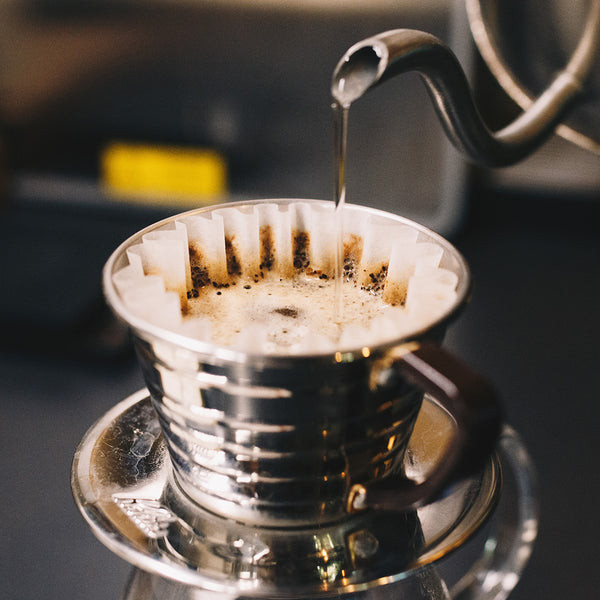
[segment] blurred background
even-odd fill
[[[156,0],[3,0],[0,4],[0,348],[2,546],[0,582],[4,599],[121,598],[131,568],[95,540],[73,503],[69,486],[71,459],[84,432],[109,408],[142,386],[126,332],[107,312],[100,287],[101,268],[113,249],[130,234],[164,216],[207,203],[257,197],[333,198],[333,165],[330,78],[337,61],[352,44],[379,31],[402,27],[428,30],[449,44],[458,56],[475,91],[482,114],[494,129],[506,123],[518,112],[483,64],[473,43],[462,0],[178,0],[167,2]],[[495,382],[506,406],[507,418],[523,436],[540,474],[542,520],[538,545],[513,598],[593,598],[600,587],[596,541],[600,533],[598,498],[599,355],[600,157],[555,137],[518,166],[491,171],[468,165],[448,144],[419,77],[410,73],[375,90],[352,108],[349,133],[348,202],[383,208],[418,220],[450,238],[471,263],[475,285],[472,303],[448,334],[448,346]]]

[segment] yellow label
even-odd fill
[[[137,144],[114,143],[106,147],[101,158],[102,181],[109,192],[142,201],[180,204],[212,201],[227,192],[227,172],[225,160],[218,152],[211,150]]]

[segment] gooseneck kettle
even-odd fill
[[[533,41],[533,48],[542,44],[544,53],[536,58],[538,69],[521,69],[523,73],[549,71],[542,63],[557,60],[559,46],[569,48],[562,34],[550,49],[541,43],[550,28],[544,25],[548,16],[557,15],[549,8],[563,0],[541,3],[533,1],[466,0],[472,31],[484,58],[501,83],[525,110],[514,121],[495,133],[489,130],[476,107],[467,79],[458,60],[450,49],[436,37],[425,32],[407,29],[387,31],[361,41],[351,47],[340,60],[333,74],[332,93],[339,105],[348,106],[372,88],[401,73],[416,71],[421,75],[445,131],[454,145],[473,162],[486,166],[505,166],[518,162],[536,149],[571,112],[584,111],[577,104],[600,103],[596,89],[600,84],[600,73],[598,55],[600,47],[600,0],[580,0],[569,4],[572,16],[581,14],[582,29],[570,56],[564,65],[553,66],[554,77],[534,100],[512,72],[501,53],[507,48],[512,49],[514,64],[528,63],[527,52],[518,52],[516,48],[527,45],[523,40]],[[576,129],[561,127],[559,133],[587,148],[600,153],[600,122],[592,122],[596,111],[591,111],[592,118],[580,118]],[[521,27],[514,26],[516,11],[521,22]]]

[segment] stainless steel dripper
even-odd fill
[[[458,278],[457,297],[443,314],[407,335],[383,342],[373,339],[370,345],[306,355],[267,354],[243,351],[188,337],[149,322],[130,310],[114,285],[114,274],[126,265],[128,252],[147,234],[174,225],[175,217],[136,234],[115,251],[105,268],[104,287],[110,306],[132,329],[139,360],[170,451],[176,482],[193,501],[208,510],[240,522],[266,526],[302,526],[332,523],[367,508],[411,509],[432,500],[461,477],[478,470],[491,453],[500,429],[501,415],[496,397],[488,385],[438,346],[448,324],[466,303],[470,288],[469,270],[457,250],[438,235],[401,217],[357,206],[346,206],[345,211],[357,215],[359,221],[408,227],[425,242],[434,242],[444,251],[440,262]],[[423,480],[415,481],[403,476],[402,461],[425,391],[439,399],[455,424],[455,438],[447,447],[443,458]],[[269,201],[227,205],[227,211],[249,211],[268,202],[287,210],[294,200]],[[311,202],[315,208],[332,207],[331,203]],[[190,213],[195,215],[224,208],[214,207]]]
[[[600,46],[600,0],[591,0],[589,11],[581,38],[566,66],[557,74],[551,84],[534,102],[523,93],[517,94],[527,108],[514,122],[494,133],[489,130],[478,112],[462,68],[451,50],[437,38],[421,31],[402,29],[384,32],[353,45],[340,60],[335,70],[332,85],[332,94],[339,104],[348,106],[369,90],[396,75],[414,70],[422,76],[437,113],[448,137],[456,147],[475,163],[488,166],[505,166],[519,161],[536,149],[555,129],[575,102],[586,91],[586,80],[595,65]],[[479,39],[489,40],[483,15],[491,19],[494,13],[488,2],[473,0],[469,4]],[[600,143],[591,141],[583,136],[569,136],[592,150],[600,151]],[[496,57],[493,46],[486,55]],[[481,10],[482,3],[488,10]],[[538,4],[544,11],[544,4]]]

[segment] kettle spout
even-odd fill
[[[596,0],[589,16],[587,27],[571,61],[537,100],[512,123],[497,132],[489,131],[476,106],[466,77],[455,54],[435,36],[421,31],[406,29],[387,31],[357,43],[348,50],[338,63],[334,71],[331,90],[334,101],[344,107],[348,107],[371,89],[398,74],[415,71],[421,75],[446,134],[455,147],[474,163],[486,166],[505,166],[516,163],[531,153],[553,132],[574,99],[582,90],[583,84],[600,44],[600,0]]]

